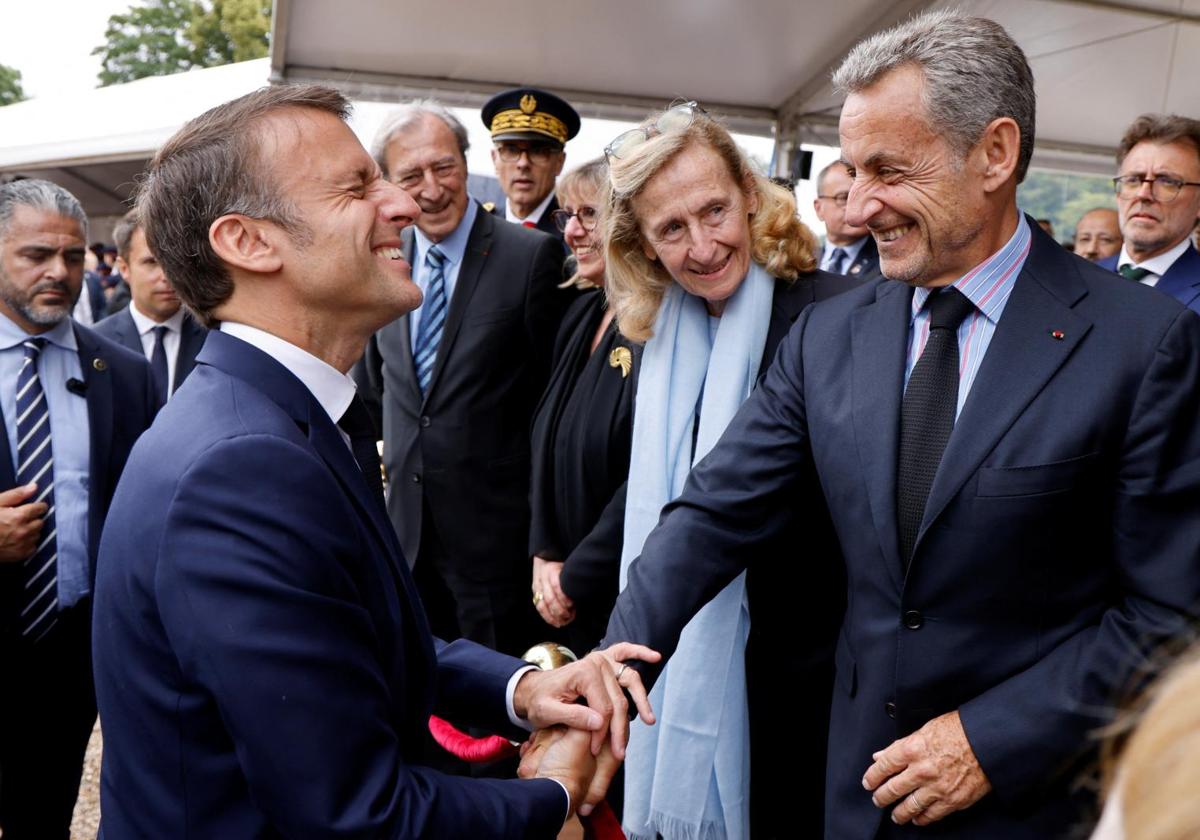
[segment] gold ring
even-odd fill
[[[918,791],[914,791],[909,796],[917,813],[923,812],[926,808],[926,806],[922,805],[918,797]]]
[[[543,600],[543,593],[540,591],[538,591],[533,594],[532,602],[535,607],[541,604]]]
[[[620,678],[624,672],[628,667],[628,663],[621,663],[620,668],[616,671],[615,676],[616,680],[619,682]]]

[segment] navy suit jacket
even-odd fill
[[[412,764],[431,710],[454,721],[510,732],[503,689],[522,662],[461,641],[437,649],[381,500],[374,498],[338,429],[303,384],[275,360],[245,342],[213,330],[192,375],[135,448],[112,505],[96,584],[93,645],[98,703],[105,732],[102,835],[112,840],[147,837],[511,837],[555,837],[566,808],[562,789],[554,781],[478,780],[451,777]]]
[[[1193,311],[1200,312],[1200,252],[1190,245],[1161,277],[1154,288],[1171,295]],[[1096,262],[1104,268],[1116,273],[1120,254]]]
[[[137,438],[151,424],[157,404],[153,390],[148,363],[142,355],[135,355],[77,323],[73,323],[82,373],[83,393],[78,397],[87,401],[90,444],[88,526],[89,539],[88,554],[93,579],[95,574],[97,553],[105,517],[126,460]],[[0,458],[0,488],[7,491],[16,485],[14,453],[10,453],[6,435],[2,446],[6,456]],[[0,601],[11,607],[18,566],[6,564],[0,566]],[[67,388],[64,382],[42,382],[43,388]]]
[[[905,574],[897,538],[896,479],[900,414],[912,289],[885,279],[813,305],[800,316],[766,376],[649,538],[614,609],[605,643],[629,638],[670,654],[688,618],[740,571],[755,562],[806,564],[822,560],[798,543],[790,556],[760,551],[797,516],[789,501],[798,486],[815,478],[823,491],[846,564],[848,603],[835,654],[836,673],[827,765],[826,837],[842,840],[921,836],[1006,840],[1061,837],[1075,818],[1067,770],[1094,742],[1090,737],[1146,650],[1184,628],[1200,603],[1200,319],[1168,297],[1112,276],[1064,250],[1029,221],[1034,243],[956,425],[933,484],[910,567]],[[968,739],[995,790],[975,805],[929,828],[894,827],[860,784],[874,752],[953,709],[959,710]],[[805,591],[796,591],[793,609],[804,610]],[[804,721],[781,721],[781,736]]]
[[[208,331],[194,320],[189,314],[185,314],[182,322],[180,340],[177,356],[173,391],[177,390],[194,367],[197,355],[202,347]],[[144,356],[144,349],[135,323],[128,307],[104,319],[95,326],[96,331],[132,350]]]

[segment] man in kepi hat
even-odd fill
[[[538,229],[562,239],[551,216],[558,207],[554,194],[555,181],[565,162],[564,144],[579,132],[580,118],[574,108],[561,98],[540,89],[524,87],[502,91],[490,99],[482,109],[482,120],[491,133],[494,144],[492,156],[499,182],[507,198],[504,208],[496,207],[492,211],[511,222]]]

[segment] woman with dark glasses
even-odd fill
[[[607,179],[607,163],[600,157],[559,179],[554,219],[572,253],[575,272],[569,283],[587,289],[568,309],[558,333],[553,371],[533,421],[530,552],[533,562],[533,602],[546,624],[562,629],[566,644],[580,657],[595,647],[603,634],[616,595],[622,535],[624,482],[628,469],[636,369],[640,348],[617,332],[605,295],[605,262],[598,231],[600,196]]]
[[[679,104],[615,139],[606,150],[611,172],[604,213],[609,296],[621,333],[644,344],[638,386],[625,519],[622,579],[664,506],[680,492],[689,470],[716,442],[773,357],[776,347],[806,304],[851,288],[855,279],[815,271],[816,238],[798,219],[793,195],[754,170],[727,130],[693,102]],[[630,838],[821,836],[825,742],[832,685],[834,643],[845,603],[842,570],[821,496],[814,490],[795,499],[804,521],[748,574],[730,583],[690,622],[651,696],[660,722],[654,727],[634,726],[627,755],[624,826]]]

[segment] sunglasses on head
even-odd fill
[[[605,157],[610,164],[614,160],[626,159],[632,151],[655,136],[688,128],[694,121],[697,114],[708,114],[696,101],[685,101],[671,104],[650,126],[641,126],[623,132],[607,145],[604,150]]]

